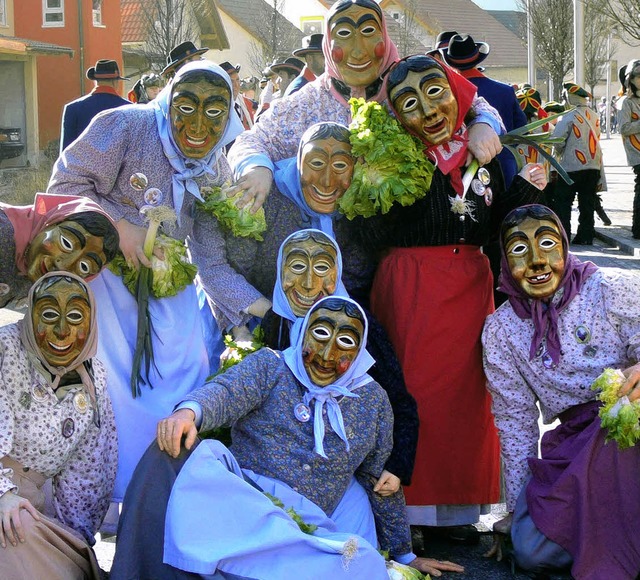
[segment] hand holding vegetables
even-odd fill
[[[120,240],[120,249],[126,260],[130,265],[136,269],[140,268],[140,264],[150,268],[151,262],[144,252],[144,245],[147,229],[136,225],[123,218],[116,224]],[[154,255],[161,259],[164,257],[162,249],[154,249]]]
[[[640,363],[635,365],[624,370],[623,373],[626,379],[622,386],[618,392],[618,397],[627,396],[630,402],[640,399]]]
[[[468,132],[468,153],[466,163],[468,166],[473,158],[477,159],[480,165],[484,165],[490,162],[502,149],[502,144],[499,137],[492,127],[484,123],[477,123],[470,126]]]
[[[237,208],[242,208],[251,204],[249,210],[254,215],[263,205],[270,191],[273,180],[273,173],[267,168],[258,166],[250,170],[244,175],[226,192],[228,197],[232,198],[240,192],[244,192],[242,196],[236,203]]]

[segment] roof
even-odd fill
[[[65,54],[72,56],[74,53],[73,49],[66,47],[44,42],[16,37],[0,35],[0,53],[25,54],[35,54],[52,55]]]
[[[513,32],[517,37],[523,37],[526,33],[526,13],[518,11],[498,10],[488,10],[489,14],[497,20],[504,26]]]
[[[155,0],[120,0],[121,10],[121,43],[136,43],[141,44],[146,41],[147,15],[153,7]],[[193,9],[200,30],[199,45],[205,47],[216,50],[228,49],[230,45],[216,5],[214,0],[208,0],[206,4],[208,9]]]
[[[409,4],[402,0],[382,0],[381,6],[386,9],[394,5],[414,10],[416,21],[424,27],[434,38],[438,33],[448,30],[456,30],[463,34],[470,34],[476,42],[482,41],[488,43],[491,48],[490,54],[482,65],[490,67],[523,67],[527,65],[527,51],[521,39],[497,20],[492,15],[475,4],[470,0],[429,0],[429,2],[413,2]]]
[[[273,7],[263,0],[216,0],[220,10],[225,13],[254,38],[259,39],[264,38],[266,28],[264,20],[265,13],[273,14]],[[293,43],[292,47],[287,47],[287,50],[301,46],[301,40],[304,35],[302,31],[294,25],[280,13],[277,13],[276,19],[277,23],[278,37],[281,39],[285,38],[289,40]]]

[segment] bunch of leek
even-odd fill
[[[640,439],[640,401],[629,401],[627,396],[619,397],[618,392],[625,380],[624,374],[619,370],[608,368],[593,382],[591,389],[600,391],[597,398],[604,403],[599,412],[602,427],[607,429],[606,441],[614,440],[620,449],[625,449],[634,446]]]
[[[236,205],[236,201],[242,196],[242,190],[232,197],[228,197],[226,193],[230,186],[228,183],[221,187],[201,187],[200,191],[204,198],[204,203],[198,203],[201,208],[214,216],[225,230],[237,237],[250,237],[262,242],[262,234],[266,229],[265,213],[262,207],[255,213],[249,212],[250,205],[239,209]]]

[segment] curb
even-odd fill
[[[640,257],[640,240],[633,239],[630,228],[625,226],[610,226],[606,227],[595,228],[595,236],[606,244],[613,247],[618,247],[620,252],[633,257]]]

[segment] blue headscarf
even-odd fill
[[[329,121],[315,124],[308,128],[302,136],[298,149],[297,157],[286,159],[276,162],[275,167],[274,179],[278,189],[284,196],[293,201],[300,210],[305,220],[309,222],[310,227],[320,230],[335,238],[333,227],[333,220],[339,218],[343,215],[337,211],[330,214],[324,214],[316,212],[310,208],[304,197],[301,185],[301,160],[303,147],[309,142],[311,136],[319,125],[340,125]]]
[[[342,282],[342,258],[339,246],[335,240],[329,235],[319,230],[311,229],[299,230],[289,235],[282,243],[279,249],[277,261],[277,274],[276,281],[273,293],[273,311],[279,315],[292,323],[290,330],[290,343],[294,344],[301,329],[304,319],[297,316],[293,311],[282,287],[284,249],[291,238],[298,235],[302,232],[315,233],[325,237],[330,244],[336,249],[336,266],[337,274],[336,287],[332,296],[349,297],[348,293]]]
[[[333,384],[323,387],[317,386],[311,380],[304,365],[302,349],[311,314],[323,306],[324,302],[337,299],[333,296],[323,298],[312,307],[304,318],[302,326],[303,330],[297,337],[295,343],[283,352],[285,362],[296,378],[307,390],[302,401],[309,406],[314,400],[314,451],[326,459],[323,443],[325,432],[323,413],[326,404],[329,422],[332,429],[345,443],[348,452],[349,444],[346,434],[340,406],[336,398],[340,396],[358,398],[354,391],[373,380],[366,372],[376,362],[366,350],[366,342],[368,330],[368,324],[366,316],[361,307],[352,299],[344,297],[338,299],[355,305],[361,313],[364,324],[364,330],[359,351],[349,368]]]
[[[174,171],[172,179],[172,188],[174,207],[179,219],[185,192],[186,190],[199,200],[203,201],[199,188],[194,178],[206,173],[215,176],[216,172],[213,168],[224,151],[224,147],[233,141],[244,129],[240,120],[233,107],[232,84],[228,75],[221,67],[210,61],[202,60],[188,63],[179,69],[174,77],[151,103],[155,113],[155,117],[164,153]],[[186,158],[174,141],[170,117],[171,99],[175,86],[184,79],[185,75],[195,71],[208,71],[222,78],[228,86],[230,93],[230,103],[229,118],[225,129],[219,141],[203,159],[196,159]]]

